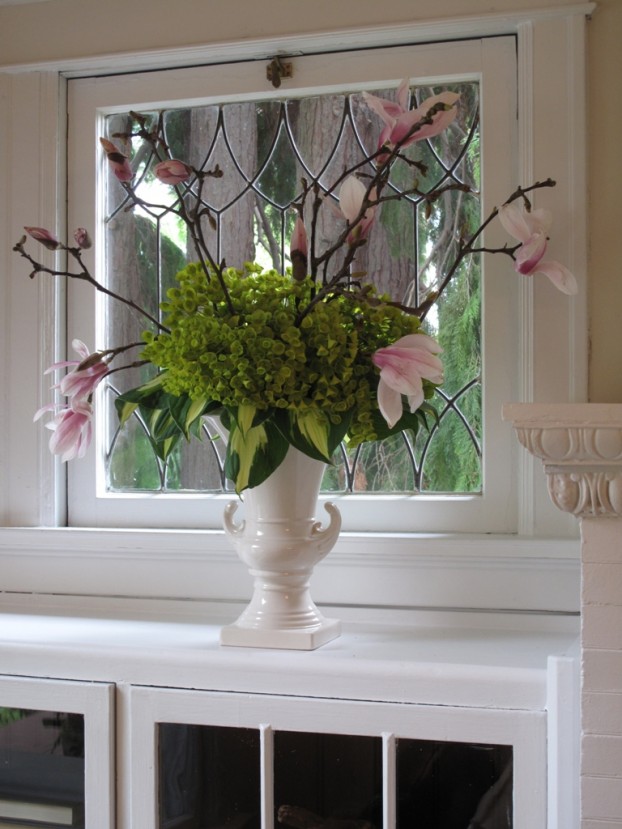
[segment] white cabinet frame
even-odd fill
[[[113,684],[40,679],[0,675],[0,704],[4,707],[59,711],[84,715],[85,765],[85,824],[88,829],[115,829],[114,745],[114,688]]]

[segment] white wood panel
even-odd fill
[[[562,613],[579,612],[579,541],[471,534],[461,535],[342,534],[328,557],[316,568],[310,585],[315,602],[390,607],[484,608],[498,610],[556,611]],[[222,532],[198,531],[152,531],[53,529],[18,530],[0,527],[0,563],[4,591],[73,595],[67,607],[75,606],[79,595],[182,599],[249,600],[253,580]]]
[[[261,825],[263,829],[274,829],[274,733],[271,725],[264,723],[260,723],[259,727],[261,738],[261,771],[260,775],[261,785]]]
[[[580,719],[580,681],[579,670],[580,660],[579,645],[577,641],[574,656],[550,656],[548,663],[547,729],[548,775],[548,816],[547,829],[577,829],[580,818],[579,789],[578,783],[580,772],[580,739],[577,724]]]
[[[0,283],[0,302],[3,318],[0,358],[0,379],[3,391],[1,408],[0,463],[2,470],[0,493],[0,522],[4,525],[56,525],[65,521],[65,492],[61,467],[47,449],[48,433],[33,427],[32,418],[38,408],[52,399],[49,388],[53,381],[43,375],[44,369],[58,358],[62,329],[57,326],[63,286],[44,276],[33,282],[29,277],[29,266],[11,250],[24,233],[23,226],[43,226],[55,233],[64,233],[64,177],[59,149],[64,140],[64,122],[62,118],[63,82],[56,73],[35,73],[0,76],[0,116],[3,150],[0,156],[3,186],[1,192],[0,255],[3,277]],[[46,265],[53,265],[54,254],[43,250],[36,242],[32,242]]]
[[[383,829],[393,829],[396,824],[396,787],[396,739],[395,734],[385,731],[382,733],[383,783]]]

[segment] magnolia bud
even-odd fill
[[[302,281],[307,275],[307,260],[308,239],[302,218],[298,216],[295,223],[290,243],[290,255],[292,263],[292,276],[297,281]]]
[[[188,179],[192,174],[192,168],[181,161],[176,159],[170,159],[157,164],[154,169],[154,173],[159,180],[164,183],[169,185],[174,186]]]
[[[100,142],[106,153],[108,161],[113,172],[119,181],[124,182],[132,181],[133,176],[133,172],[126,156],[118,150],[114,144],[105,138],[100,138]]]
[[[24,230],[34,239],[50,250],[55,250],[62,246],[61,244],[51,232],[43,228],[37,227],[24,227]]]
[[[92,246],[92,242],[90,236],[85,228],[80,227],[75,230],[74,235],[74,239],[78,247],[82,249],[88,249]]]

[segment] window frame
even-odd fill
[[[482,149],[482,217],[514,190],[516,179],[515,37],[494,38],[334,53],[328,62],[325,55],[307,55],[292,59],[294,76],[286,90],[271,90],[264,77],[264,62],[227,63],[189,69],[125,75],[121,78],[82,78],[70,82],[68,96],[69,120],[69,227],[85,226],[95,233],[94,249],[83,254],[101,281],[105,280],[104,178],[105,159],[98,149],[97,135],[103,134],[106,115],[130,110],[147,111],[200,104],[202,95],[211,103],[310,95],[342,90],[346,84],[365,90],[396,86],[406,66],[411,73],[413,84],[438,85],[471,79],[480,83],[480,130]],[[519,337],[514,310],[518,301],[519,285],[506,258],[481,256],[482,287],[483,439],[483,494],[426,494],[328,493],[321,498],[338,503],[346,531],[515,532],[518,525],[514,476],[506,471],[514,466],[513,437],[496,414],[516,392],[517,360],[513,349]],[[68,465],[68,513],[70,526],[221,527],[224,506],[234,495],[205,494],[118,493],[106,491],[104,446],[93,446],[83,461]],[[91,345],[106,342],[106,302],[88,286],[71,282],[68,286],[68,340],[76,337]],[[509,240],[497,222],[486,229],[485,245],[501,246]],[[103,401],[102,393],[96,408],[96,430],[107,435]],[[94,194],[85,181],[93,181]]]
[[[586,238],[585,99],[585,18],[595,5],[584,3],[555,10],[451,19],[444,21],[289,38],[72,61],[6,71],[0,75],[0,107],[12,117],[0,119],[0,138],[10,150],[2,161],[9,186],[4,195],[8,220],[0,229],[0,243],[5,271],[0,381],[10,392],[0,444],[0,458],[9,484],[0,491],[0,558],[7,564],[4,590],[118,594],[120,572],[110,573],[109,564],[123,560],[123,594],[138,596],[210,596],[238,573],[218,532],[65,529],[64,467],[48,454],[46,435],[32,427],[31,416],[48,392],[48,380],[41,371],[63,353],[54,319],[62,319],[64,303],[60,286],[42,280],[36,288],[24,277],[23,265],[10,250],[23,224],[52,225],[63,236],[62,193],[66,77],[95,72],[110,73],[132,66],[147,69],[221,59],[232,52],[249,58],[322,47],[327,50],[350,44],[373,45],[506,34],[517,35],[519,107],[519,180],[526,184],[539,175],[558,178],[551,205],[556,217],[555,254],[575,271],[582,289],[578,298],[556,315],[556,336],[551,338],[549,306],[543,285],[523,282],[519,311],[522,330],[520,400],[573,401],[586,400],[587,333],[585,287]],[[544,609],[567,613],[577,607],[578,548],[575,523],[549,505],[544,478],[532,459],[519,455],[519,532],[509,535],[344,534],[317,584],[316,601],[350,601],[355,592],[336,589],[342,575],[364,588],[354,601],[379,605],[407,603],[449,607]],[[203,589],[195,585],[191,575],[167,583],[166,576],[177,568],[179,548],[189,541],[184,563],[203,561],[211,582]],[[60,574],[58,565],[70,559],[77,570]],[[246,588],[243,580],[228,592],[241,594]],[[548,360],[533,361],[533,354],[547,354]],[[381,574],[372,591],[368,584]],[[417,581],[424,576],[428,589]]]

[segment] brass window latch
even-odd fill
[[[266,77],[272,84],[274,88],[279,88],[283,78],[289,78],[293,77],[293,67],[291,62],[284,61],[278,56],[274,56],[267,66],[266,71]]]

